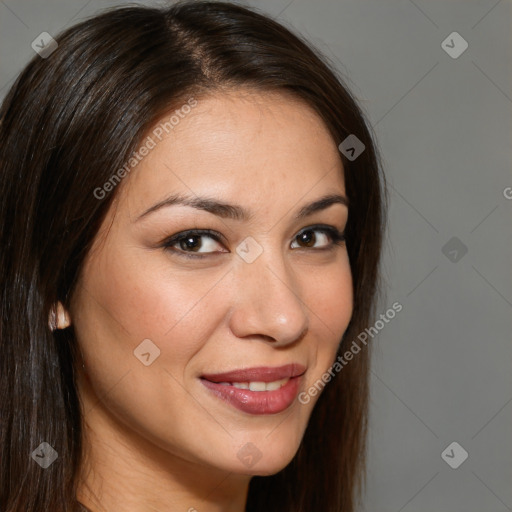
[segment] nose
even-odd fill
[[[231,313],[230,326],[233,333],[239,338],[250,337],[260,338],[280,346],[291,344],[303,338],[308,330],[308,309],[300,296],[300,288],[297,284],[297,279],[282,257],[278,257],[265,250],[252,264],[241,260],[235,270],[233,297],[234,306]]]

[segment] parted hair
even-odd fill
[[[127,160],[146,132],[161,116],[193,94],[196,98],[232,87],[291,93],[311,106],[324,122],[337,146],[353,133],[366,147],[358,158],[350,160],[340,151],[349,206],[348,220],[345,234],[354,287],[354,312],[338,347],[340,355],[374,318],[380,287],[379,265],[384,231],[387,193],[377,145],[364,112],[329,59],[290,29],[259,11],[233,3],[202,1],[183,1],[163,7],[125,6],[108,9],[55,35],[58,46],[45,59],[36,54],[21,72],[4,99],[0,111],[0,511],[5,512],[62,512],[87,510],[76,498],[77,478],[82,461],[82,417],[76,384],[77,344],[73,327],[52,331],[48,325],[49,311],[57,300],[69,306],[82,265],[117,189],[100,200],[94,194]],[[364,485],[368,415],[370,347],[366,346],[324,389],[315,406],[298,451],[292,461],[276,474],[251,478],[246,512],[355,512]],[[58,460],[44,470],[29,455],[44,440],[58,452]]]

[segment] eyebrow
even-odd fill
[[[253,216],[250,212],[241,206],[233,204],[225,203],[209,197],[190,196],[177,194],[174,194],[157,203],[145,211],[137,217],[136,222],[154,212],[163,208],[178,205],[191,207],[211,213],[222,218],[230,219],[240,221],[247,221]],[[342,195],[336,194],[330,194],[322,197],[302,207],[297,214],[296,219],[302,219],[327,208],[334,204],[341,204],[348,207],[349,203],[348,198]]]

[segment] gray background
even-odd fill
[[[390,188],[389,224],[383,266],[386,288],[378,311],[384,313],[395,300],[404,307],[371,341],[374,346],[368,484],[362,511],[372,512],[500,512],[512,509],[512,269],[512,200],[505,197],[504,190],[512,185],[511,160],[512,111],[511,42],[512,2],[504,0],[371,0],[311,1],[301,0],[249,1],[301,33],[334,61],[367,114],[381,148]],[[19,71],[33,54],[31,43],[43,30],[55,36],[60,30],[102,8],[127,2],[88,0],[1,0],[0,5],[0,96],[4,96]],[[440,455],[455,440],[470,456],[456,469],[452,469]],[[470,46],[457,58],[450,57],[440,45],[455,30]],[[460,455],[460,448],[448,453],[455,462]],[[454,237],[458,238],[445,249],[445,244]]]

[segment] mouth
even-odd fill
[[[201,375],[200,379],[204,386],[218,398],[246,413],[259,415],[264,414],[275,414],[283,411],[289,407],[295,399],[300,385],[301,378],[306,371],[306,367],[297,363],[293,363],[279,367],[258,367],[231,371],[222,373]]]

